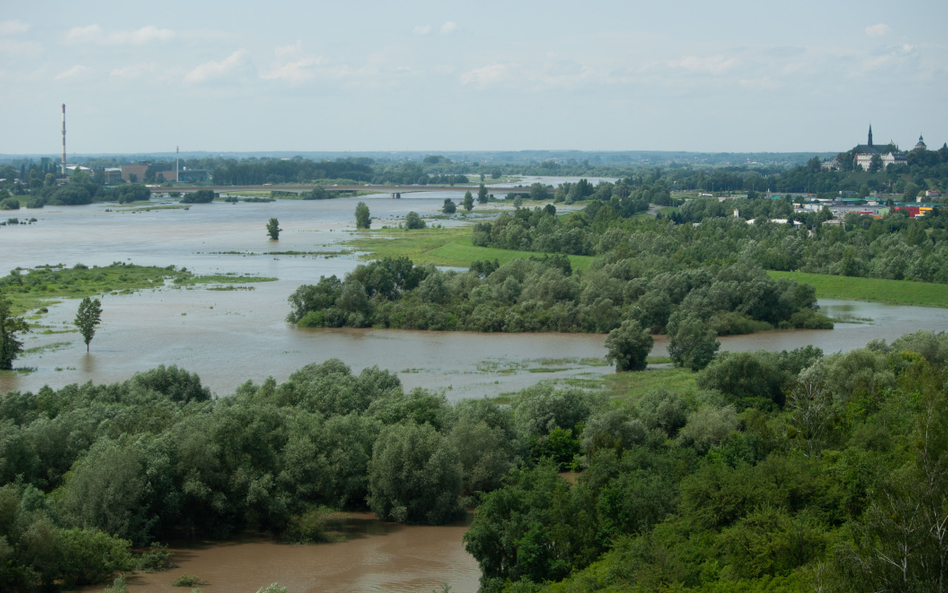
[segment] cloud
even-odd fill
[[[412,29],[412,34],[418,36],[423,36],[429,33],[431,29],[430,25],[425,25],[423,26],[417,26]]]
[[[262,73],[259,77],[269,80],[286,80],[292,84],[296,84],[310,80],[315,77],[316,72],[312,67],[316,66],[321,62],[321,58],[306,57],[306,58],[276,66],[270,71],[266,73]]]
[[[291,55],[296,55],[302,53],[302,43],[299,39],[295,44],[284,46],[276,47],[274,50],[275,55],[279,57]]]
[[[118,31],[106,33],[97,23],[89,26],[72,28],[67,32],[65,40],[67,44],[129,45],[143,45],[155,42],[163,42],[171,40],[176,36],[175,32],[169,29],[160,29],[151,25],[136,30]]]
[[[180,76],[180,72],[164,67],[157,63],[140,63],[119,68],[113,69],[110,73],[111,78],[119,80],[134,80],[144,78],[152,80],[170,80]]]
[[[722,56],[713,56],[705,57],[687,56],[675,61],[669,62],[668,65],[674,68],[682,68],[690,72],[714,75],[719,75],[726,72],[738,62],[732,58],[726,59]]]
[[[0,22],[0,35],[10,35],[28,32],[30,25],[16,20],[12,21],[6,21]]]
[[[245,65],[248,52],[243,49],[239,49],[223,60],[219,62],[210,61],[203,64],[190,71],[184,78],[185,82],[194,83],[204,82],[210,79],[217,78],[230,74],[243,68]]]
[[[490,65],[475,69],[462,74],[460,78],[462,84],[475,84],[482,88],[505,80],[509,75],[509,70],[507,66],[503,64],[495,63]]]
[[[93,69],[89,67],[81,65],[76,65],[69,69],[55,76],[55,80],[62,80],[85,76],[93,71]]]
[[[451,21],[447,21],[441,26],[440,30],[441,34],[449,34],[454,31],[457,27],[456,23]]]
[[[0,38],[0,54],[6,54],[22,56],[31,55],[38,55],[42,50],[42,46],[38,43],[31,41],[20,41],[9,39],[4,39]]]
[[[766,76],[753,79],[741,79],[739,82],[743,87],[755,89],[768,90],[779,88],[783,86],[780,82],[772,80]]]
[[[872,37],[877,37],[885,35],[890,29],[888,25],[881,23],[866,27],[865,31],[868,36]]]

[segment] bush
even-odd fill
[[[405,221],[405,228],[410,230],[415,229],[422,229],[426,228],[426,224],[418,214],[414,211],[410,211],[406,216]]]
[[[0,201],[0,210],[16,210],[20,209],[20,202],[15,198],[11,197]]]
[[[215,195],[212,190],[202,189],[194,192],[186,193],[179,203],[185,204],[208,203],[213,201]]]
[[[175,579],[171,586],[180,587],[191,587],[201,585],[205,585],[209,583],[202,581],[198,576],[189,575],[185,573]]]
[[[608,353],[606,358],[607,362],[615,363],[617,372],[645,370],[647,366],[646,359],[654,344],[654,340],[647,330],[643,329],[638,321],[628,320],[622,323],[620,327],[613,330],[609,333],[605,343]]]
[[[290,519],[286,532],[284,534],[284,539],[293,543],[315,543],[327,541],[328,539],[325,533],[325,528],[326,520],[331,512],[329,509],[320,507],[310,509],[299,515],[293,515]]]
[[[166,570],[174,567],[173,561],[173,553],[167,550],[167,545],[155,542],[149,546],[149,550],[143,553],[139,558],[136,565],[137,570],[148,572],[157,572]]]

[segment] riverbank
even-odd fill
[[[789,277],[816,287],[816,296],[821,299],[832,299],[877,302],[889,304],[948,308],[948,285],[920,282],[814,274],[810,273],[767,271],[768,275],[774,278]]]

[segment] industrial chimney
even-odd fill
[[[63,150],[62,155],[62,175],[66,176],[66,107],[64,103],[62,106],[62,146]]]

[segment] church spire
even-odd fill
[[[873,145],[871,124],[869,125],[868,138],[868,146],[872,146]]]

